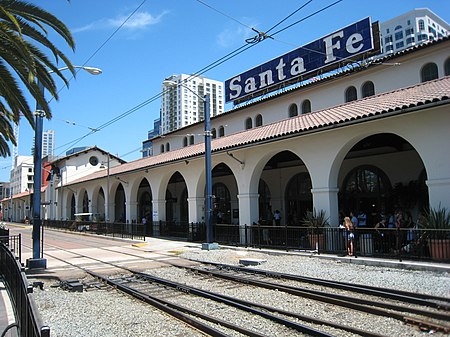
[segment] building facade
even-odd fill
[[[42,139],[42,157],[44,157],[48,156],[49,158],[53,158],[54,154],[54,149],[55,145],[54,140],[55,142],[55,135],[54,130],[48,130],[43,132]]]
[[[422,43],[440,38],[446,36],[450,33],[450,25],[434,13],[428,9],[424,8],[420,9],[415,9],[411,11],[380,24],[380,34],[382,50],[382,55],[397,52],[416,45]]]
[[[204,105],[202,99],[206,94],[210,94],[210,113],[212,117],[224,113],[224,96],[223,83],[219,81],[208,79],[204,77],[195,77],[184,74],[179,75],[173,75],[165,79],[162,85],[161,110],[161,134],[165,134],[203,120],[204,118]],[[175,87],[170,84],[176,83]]]

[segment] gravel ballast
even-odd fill
[[[118,295],[116,290],[99,290],[85,291],[81,293],[69,292],[58,287],[50,287],[56,281],[45,281],[44,290],[34,289],[34,296],[43,320],[51,328],[51,337],[93,336],[201,336],[202,334],[165,314],[126,295]],[[393,288],[445,297],[450,297],[450,276],[446,273],[440,273],[369,266],[303,256],[278,255],[227,249],[211,251],[194,250],[181,253],[182,257],[198,260],[238,265],[241,258],[251,258],[265,260],[263,264],[249,268],[253,268],[346,282]],[[382,327],[377,326],[377,319],[364,323],[364,329],[376,331],[385,335],[408,336],[424,336],[423,332],[392,319]],[[180,282],[190,283],[189,275],[176,274],[181,272],[168,267],[148,271],[161,277],[178,278]],[[327,311],[327,307],[323,305],[322,317],[332,316],[337,320],[353,320],[348,314]],[[239,294],[249,300],[256,299],[264,301],[262,297],[267,291],[255,294],[253,290],[251,294]],[[273,336],[289,336],[286,331],[273,332]],[[195,305],[191,299],[191,307]],[[435,332],[435,336],[443,335]],[[355,316],[355,322],[359,321]]]

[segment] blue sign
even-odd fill
[[[370,18],[366,18],[362,20],[308,44],[267,62],[259,66],[233,77],[225,82],[225,98],[226,102],[237,101],[242,101],[247,96],[255,96],[264,92],[269,92],[275,90],[287,82],[293,83],[309,74],[322,68],[330,69],[330,65],[337,65],[342,61],[348,59],[352,59],[356,56],[374,49],[372,26]]]

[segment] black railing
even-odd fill
[[[9,325],[3,333],[15,327],[18,328],[19,336],[28,337],[50,337],[50,328],[43,324],[33,297],[32,295],[33,287],[29,285],[23,268],[18,257],[14,253],[7,244],[0,242],[0,270],[7,287],[15,311],[16,323]],[[20,243],[20,238],[12,241]]]
[[[115,222],[113,223],[98,222],[67,220],[43,220],[42,223],[44,227],[68,231],[94,233],[99,235],[103,235],[113,237],[126,238],[134,240],[145,240],[145,234],[147,227],[146,225],[133,223],[132,224]]]

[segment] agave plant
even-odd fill
[[[439,203],[439,207],[437,209],[431,208],[430,210],[426,210],[422,216],[420,222],[420,226],[422,229],[433,230],[437,230],[432,234],[434,238],[440,239],[444,239],[450,236],[450,212],[445,208],[443,208]]]
[[[316,209],[312,210],[314,211],[307,211],[303,219],[302,220],[303,225],[307,227],[325,227],[329,226],[328,219],[330,218],[326,217],[326,213],[324,210],[316,211]]]

